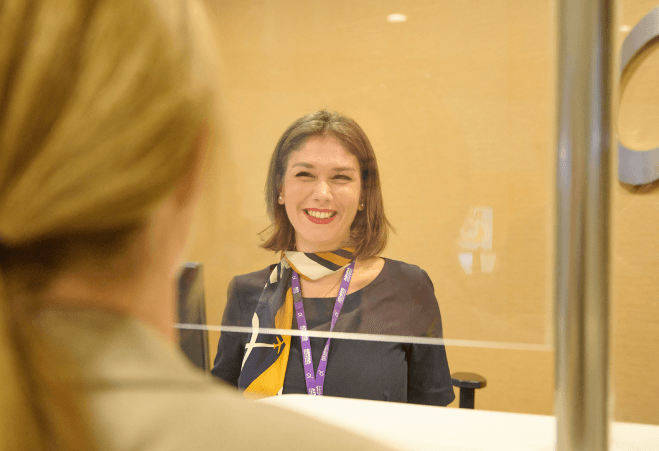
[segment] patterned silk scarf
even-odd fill
[[[353,248],[343,248],[333,252],[309,253],[287,251],[271,273],[261,295],[252,319],[252,332],[246,345],[238,385],[244,392],[244,396],[249,399],[256,399],[276,395],[282,393],[292,336],[288,335],[259,333],[261,328],[272,328],[290,330],[292,325],[294,306],[291,284],[292,271],[294,270],[305,280],[316,280],[344,269],[354,258]]]

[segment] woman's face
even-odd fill
[[[361,192],[361,177],[359,163],[356,157],[350,153],[335,139],[323,137],[312,137],[298,150],[290,154],[278,203],[284,205],[289,219],[295,230],[297,251],[306,252],[319,252],[336,250],[348,241],[350,234],[350,228],[359,208]]]

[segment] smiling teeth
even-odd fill
[[[321,212],[306,210],[306,213],[310,216],[320,219],[326,219],[332,216],[334,216],[335,212]]]

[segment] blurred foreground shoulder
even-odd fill
[[[136,319],[100,311],[62,311],[53,309],[40,315],[39,325],[50,338],[67,350],[66,359],[79,370],[78,385],[83,391],[90,420],[90,430],[100,451],[150,450],[154,451],[236,449],[290,450],[294,440],[300,441],[307,450],[374,450],[383,448],[364,438],[286,410],[245,400],[235,389],[198,370],[173,343],[168,342],[155,330]]]

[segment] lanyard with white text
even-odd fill
[[[309,339],[307,335],[301,335],[301,341],[306,384],[309,395],[323,395],[323,388],[330,342],[331,338],[328,338],[319,363],[316,377],[314,377],[313,362]],[[330,332],[333,330],[344,302],[348,289],[354,268],[355,262],[353,261],[345,269],[340,286],[339,292],[336,299],[330,325]],[[294,299],[298,327],[300,331],[307,331],[307,325],[300,288],[299,277],[297,273],[293,270],[292,281],[292,291]]]

